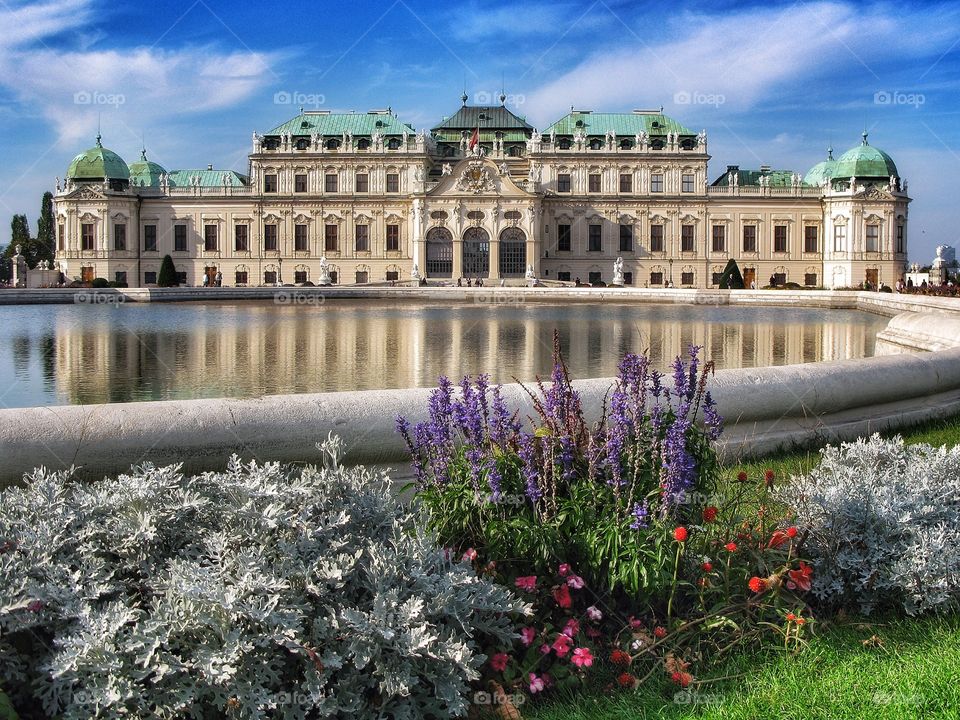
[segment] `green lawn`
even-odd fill
[[[759,718],[784,718],[804,720],[863,718],[899,720],[913,718],[960,718],[960,616],[946,617],[826,620],[818,622],[807,646],[792,656],[772,649],[762,654],[754,651],[731,656],[714,665],[685,693],[658,673],[634,692],[613,688],[614,671],[609,667],[597,667],[587,688],[579,692],[560,691],[522,707],[525,720],[602,720],[606,718],[652,718],[714,720],[753,720]],[[729,481],[742,469],[758,479],[767,468],[774,470],[780,482],[815,465],[819,456],[816,450],[729,466],[726,472]],[[932,422],[900,433],[908,443],[928,443],[935,446],[960,444],[960,416],[949,420]]]

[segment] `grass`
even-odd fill
[[[658,674],[635,691],[617,690],[611,666],[597,666],[587,687],[578,691],[562,690],[521,707],[525,720],[603,720],[607,718],[663,718],[667,720],[751,720],[768,717],[799,718],[814,720],[865,718],[872,720],[903,720],[915,718],[960,718],[960,615],[942,617],[823,620],[815,625],[807,646],[792,655],[776,650],[742,653],[727,657],[709,669],[685,693]],[[812,469],[820,457],[816,449],[727,466],[724,480],[730,482],[743,469],[753,478],[760,478],[766,469],[772,469],[780,481]],[[908,444],[925,443],[936,446],[960,444],[960,416],[945,420],[933,421],[899,433]]]

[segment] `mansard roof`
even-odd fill
[[[287,134],[294,136],[309,136],[314,134],[326,136],[340,136],[346,133],[356,136],[370,136],[377,132],[385,136],[394,135],[412,134],[416,131],[408,124],[403,123],[388,110],[363,113],[333,113],[329,111],[301,111],[298,115],[267,132],[264,136],[279,136]]]
[[[200,176],[200,187],[222,187],[224,183],[224,174],[226,174],[229,185],[233,187],[239,187],[248,184],[248,177],[231,170],[197,169],[171,170],[168,175],[168,179],[170,187],[191,187],[191,177]]]
[[[468,106],[464,104],[454,115],[444,120],[431,130],[435,133],[445,130],[472,130],[478,127],[482,130],[522,130],[532,133],[533,127],[523,119],[502,105],[496,106]]]
[[[643,132],[651,136],[665,135],[669,133],[693,136],[697,134],[660,111],[635,111],[628,113],[607,113],[584,110],[573,110],[545,129],[542,134],[571,135],[581,130],[588,135],[604,136],[611,130],[618,136],[634,136]]]
[[[738,186],[759,186],[759,179],[765,176],[769,178],[769,187],[792,187],[795,173],[790,170],[745,170],[735,166],[728,166],[727,171],[713,182],[711,186],[729,186],[732,173],[738,173]]]

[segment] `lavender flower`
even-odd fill
[[[641,504],[635,502],[632,512],[634,518],[629,527],[634,530],[649,528],[649,510],[647,502],[645,501]]]
[[[525,491],[526,496],[533,502],[539,500],[542,495],[538,483],[538,472],[536,458],[536,449],[534,436],[528,433],[521,433],[519,443],[519,456],[522,463],[522,471],[526,486]]]

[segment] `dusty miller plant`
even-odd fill
[[[956,609],[960,600],[960,457],[960,448],[935,448],[925,444],[905,445],[901,438],[887,440],[875,437],[824,449],[819,465],[805,476],[780,488],[780,499],[797,509],[797,523],[809,532],[803,551],[815,562],[813,593],[827,605],[855,608],[865,613],[900,605],[911,615],[931,610],[946,611]]]
[[[388,477],[363,469],[338,467],[339,442],[325,442],[325,468],[295,468],[231,461],[226,472],[186,477],[175,467],[140,466],[127,475],[90,484],[74,482],[67,473],[33,472],[25,488],[8,488],[0,498],[0,680],[23,717],[89,718],[98,717],[444,718],[466,713],[468,686],[485,660],[480,644],[513,639],[509,614],[528,610],[509,591],[477,577],[469,565],[452,561],[415,527],[414,516],[391,496]]]

